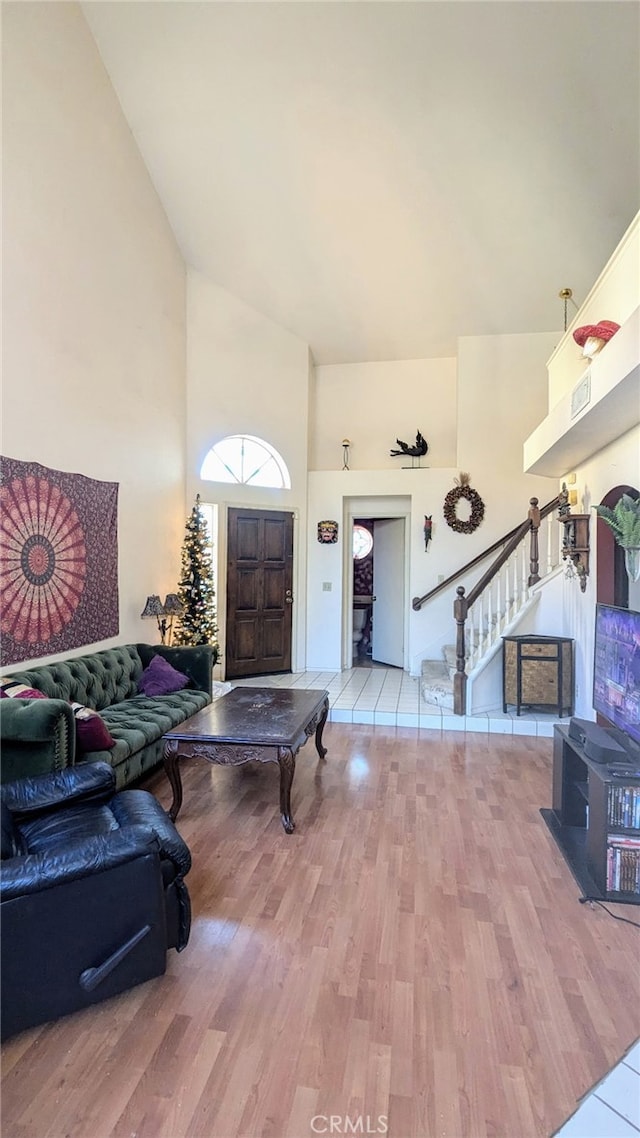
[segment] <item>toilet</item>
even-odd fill
[[[353,656],[357,657],[359,650],[359,645],[362,640],[367,617],[367,607],[354,607],[353,612],[353,635],[352,639],[353,647]]]

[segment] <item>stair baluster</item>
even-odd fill
[[[412,608],[418,612],[425,603],[499,549],[494,562],[467,595],[464,586],[457,586],[454,604],[454,619],[456,623],[456,669],[453,679],[453,709],[455,714],[464,715],[466,711],[466,664],[472,670],[485,652],[494,645],[505,627],[529,597],[532,586],[539,582],[541,525],[559,505],[557,496],[540,509],[537,498],[531,498],[526,520],[501,538],[423,596],[412,598]],[[559,538],[554,527],[546,523],[543,532],[547,569],[554,567],[555,545],[557,540],[559,559]],[[465,624],[469,616],[469,631],[465,633]],[[529,534],[528,547],[523,539]],[[495,579],[495,608],[493,588]]]
[[[487,646],[490,646],[494,640],[493,605],[492,607],[493,582],[490,582],[487,592]]]
[[[457,596],[454,602],[454,618],[456,622],[456,672],[454,678],[454,714],[466,715],[466,683],[467,677],[465,671],[465,623],[467,615],[467,604],[464,586],[458,586],[456,590]]]
[[[530,533],[530,570],[528,580],[529,588],[540,580],[539,573],[539,547],[538,536],[541,518],[540,511],[538,507],[538,498],[532,497],[530,500],[530,507],[528,515],[531,526]]]
[[[541,538],[544,544],[545,556],[545,568],[546,574],[550,573],[554,565],[554,556],[552,542],[552,533],[550,527],[549,518],[544,518],[541,524]]]
[[[468,621],[468,627],[466,628],[465,657],[467,667],[471,670],[475,664],[475,656],[477,640],[477,609],[467,607]]]

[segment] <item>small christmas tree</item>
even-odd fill
[[[178,587],[178,596],[184,608],[182,613],[177,619],[173,640],[175,645],[183,646],[209,644],[217,647],[217,629],[211,546],[207,523],[202,511],[199,493],[186,524],[181,556],[182,562],[181,578]]]

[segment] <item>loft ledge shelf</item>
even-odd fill
[[[524,443],[524,473],[558,477],[582,463],[640,423],[640,306],[632,314],[585,371],[572,390],[565,395]],[[590,394],[587,404],[572,418],[572,399],[577,389],[589,374]]]

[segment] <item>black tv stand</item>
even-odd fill
[[[633,761],[610,764],[592,761],[579,741],[571,737],[567,726],[555,725],[554,733],[552,809],[542,809],[541,813],[584,895],[583,899],[606,900],[630,904],[640,904],[640,777],[634,773],[640,769]]]

